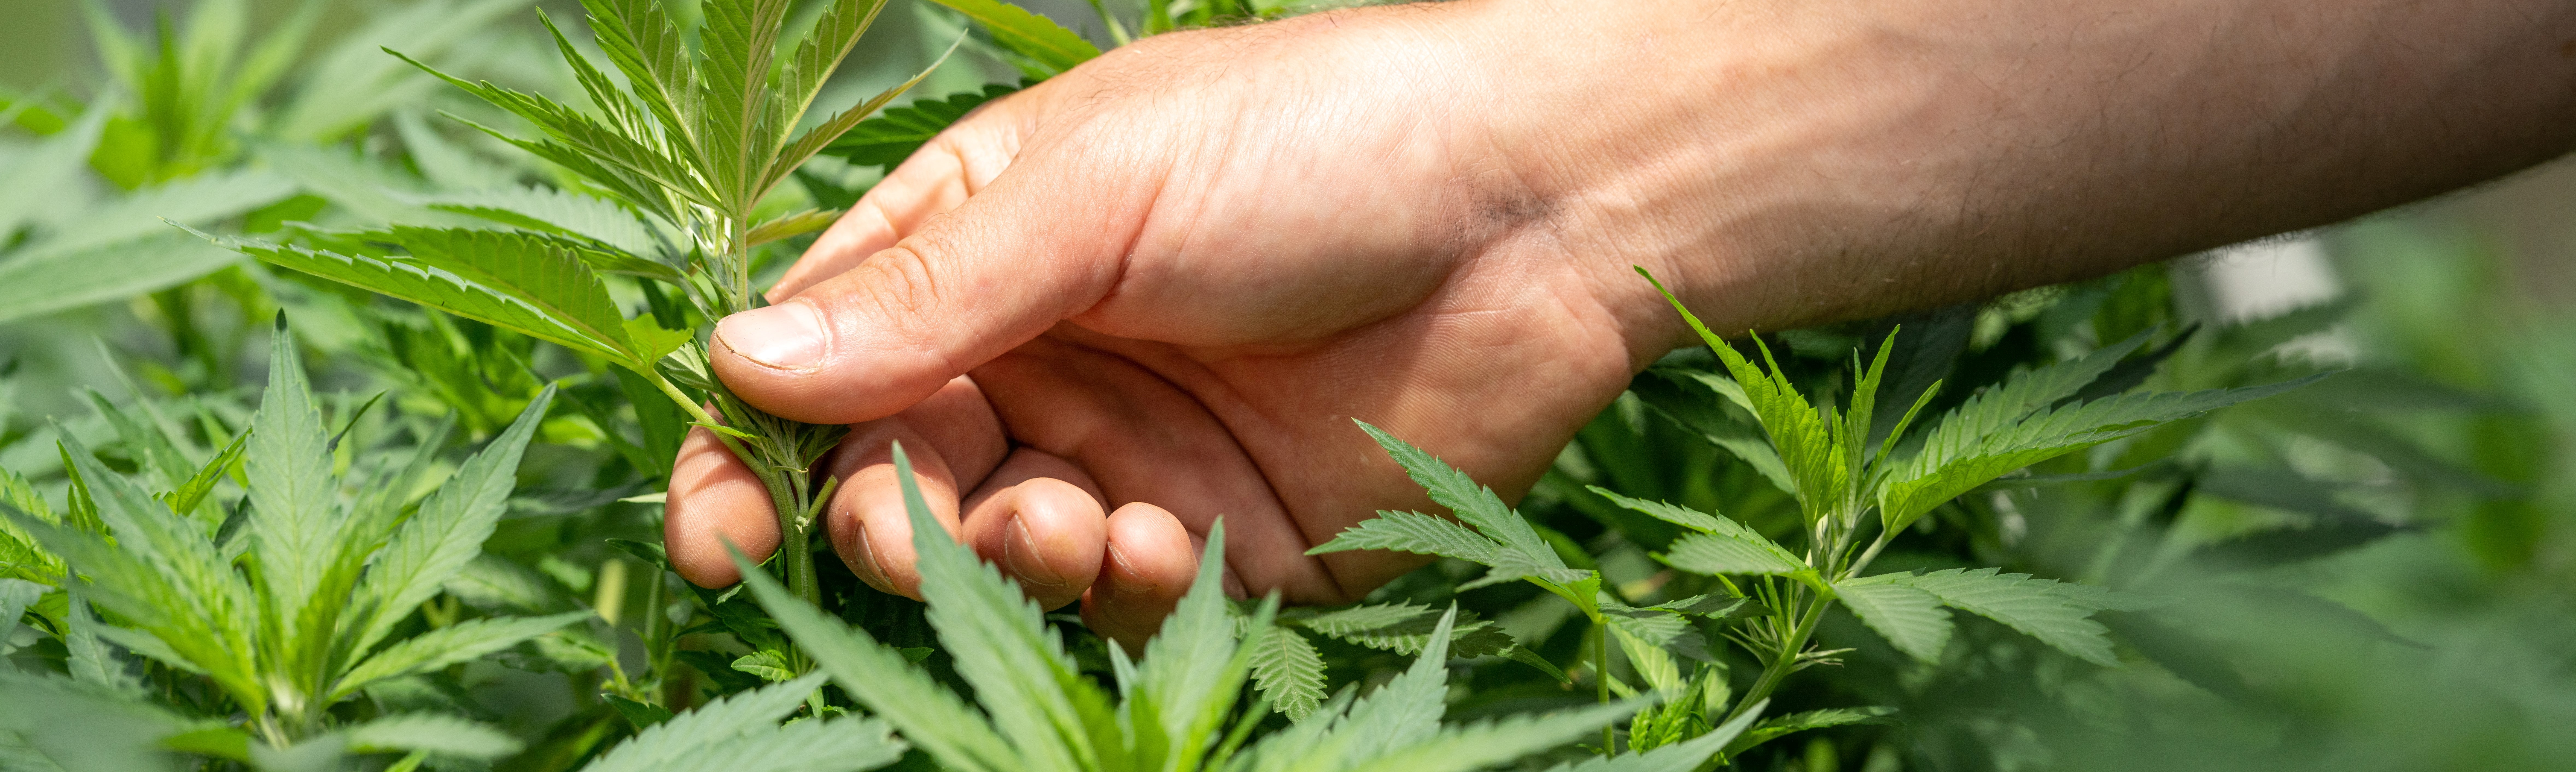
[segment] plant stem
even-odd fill
[[[1596,618],[1596,635],[1594,661],[1598,702],[1605,704],[1609,702],[1609,680],[1611,676],[1609,668],[1609,640],[1611,633],[1605,619]],[[1603,728],[1603,755],[1615,755],[1615,726],[1605,724]]]
[[[1750,706],[1765,699],[1792,670],[1826,607],[1830,604],[1830,599],[1820,595],[1812,601],[1780,649],[1766,666],[1756,683],[1739,698],[1724,720],[1730,721],[1738,717]]]

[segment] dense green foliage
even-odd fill
[[[2213,319],[2187,271],[2152,268],[1977,305],[1728,342],[1715,330],[1639,375],[1518,505],[1399,437],[1359,424],[1447,513],[1383,512],[1315,550],[1393,549],[1441,558],[1352,606],[1299,609],[1220,593],[1223,540],[1210,535],[1201,582],[1138,656],[1038,607],[941,531],[909,490],[926,603],[872,591],[810,534],[833,481],[805,473],[838,433],[759,414],[706,374],[706,326],[762,302],[758,291],[875,177],[967,110],[1100,54],[1082,35],[999,0],[935,0],[905,18],[999,80],[893,105],[931,70],[837,72],[890,5],[882,0],[584,0],[578,29],[506,0],[420,0],[332,37],[310,2],[255,30],[245,1],[208,0],[140,35],[95,12],[96,88],[0,95],[0,347],[0,769],[1068,769],[1986,769],[2178,767],[2538,768],[2568,751],[2545,727],[2576,713],[2565,653],[2562,443],[2576,425],[2576,355],[2489,307],[2466,259],[2396,224],[2346,235],[2347,268],[2379,294],[2249,321]],[[667,572],[657,495],[690,425],[718,430],[774,493],[787,545],[732,590],[700,590]],[[1271,3],[1151,1],[1098,13],[1105,41],[1296,11]],[[2300,353],[2321,335],[2367,342],[2358,363]]]

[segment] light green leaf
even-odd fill
[[[1819,709],[1784,715],[1762,721],[1734,741],[1727,744],[1723,752],[1730,756],[1734,756],[1770,740],[1800,731],[1858,724],[1893,725],[1901,723],[1886,717],[1895,713],[1897,709],[1881,706]]]
[[[704,22],[699,31],[699,113],[695,131],[705,153],[706,166],[700,170],[716,193],[714,203],[720,211],[747,211],[754,200],[754,176],[764,171],[787,126],[780,125],[767,100],[776,40],[790,4],[787,0],[710,0],[701,4]]]
[[[239,261],[237,256],[185,235],[173,233],[79,251],[0,259],[0,321],[19,319],[144,294],[188,282]]]
[[[254,240],[200,234],[221,246],[248,254],[274,264],[376,292],[469,319],[473,319],[571,348],[616,360],[624,359],[623,353],[590,338],[586,333],[498,290],[481,286],[443,270],[396,259],[332,253]]]
[[[900,753],[901,745],[888,739],[881,723],[851,721],[800,721],[793,737],[778,724],[820,686],[825,677],[818,674],[720,698],[645,729],[583,768],[587,772],[671,772],[675,770],[726,770],[823,769],[852,770],[881,765]],[[817,729],[834,730],[853,742],[849,746],[815,747],[819,738],[805,736]],[[849,753],[849,759],[824,758],[819,751],[834,750]],[[760,743],[769,743],[775,758],[764,758],[756,752]]]
[[[1833,584],[1834,591],[1861,621],[1907,655],[1924,662],[1936,662],[1954,627],[1946,611],[1940,608],[1940,598],[1927,591],[1880,577],[1847,581]]]
[[[1455,516],[1489,538],[1503,545],[1507,554],[1518,554],[1541,568],[1566,569],[1566,565],[1526,521],[1502,502],[1491,490],[1477,483],[1460,470],[1372,425],[1354,420],[1426,491],[1433,501],[1451,509]]]
[[[510,12],[526,9],[525,0],[423,0],[376,16],[361,28],[336,36],[338,41],[297,71],[308,74],[289,102],[268,123],[275,136],[305,141],[323,141],[339,138],[393,108],[426,102],[434,84],[380,53],[384,47],[397,47],[429,60],[480,34],[490,23]]]
[[[683,157],[701,158],[694,136],[694,115],[696,111],[696,75],[685,40],[669,17],[654,0],[583,0],[595,42],[627,79],[630,93],[654,115],[662,127],[664,141],[681,149]]]
[[[422,203],[434,209],[455,212],[527,229],[591,239],[631,255],[649,259],[666,253],[666,248],[634,213],[612,201],[562,190],[525,186],[440,194],[422,199]]]
[[[331,565],[346,516],[340,506],[330,451],[330,432],[315,404],[295,339],[281,317],[271,339],[269,377],[259,412],[253,417],[246,446],[251,550],[258,560],[267,615],[280,631],[298,629],[299,616],[324,581],[324,574]]]
[[[976,772],[1014,772],[1024,768],[1015,745],[996,733],[987,719],[893,648],[881,644],[862,629],[852,627],[795,596],[751,562],[736,553],[735,560],[752,595],[799,647],[856,701],[897,728],[906,739],[920,746],[945,766]]]
[[[1019,585],[951,537],[933,516],[914,485],[905,483],[903,490],[928,618],[954,662],[955,670],[972,688],[998,731],[1015,739],[1029,769],[1071,769],[1096,752],[1078,710],[1079,691],[1089,687],[1063,649],[1061,639],[1044,625],[1043,610],[1022,595]],[[899,444],[893,451],[898,480],[911,480],[909,457]],[[1210,549],[1221,543],[1211,538]]]
[[[472,191],[508,189],[516,177],[514,172],[482,157],[450,140],[429,126],[417,110],[397,110],[392,115],[392,123],[408,157],[434,186],[443,189]]]
[[[1239,645],[1223,588],[1226,550],[1224,521],[1220,517],[1210,528],[1192,587],[1147,645],[1127,704],[1132,712],[1139,700],[1152,703],[1152,715],[1160,718],[1168,745],[1164,756],[1181,769],[1194,768],[1233,705],[1250,668],[1252,654]],[[1249,623],[1256,629],[1270,628],[1276,608],[1275,598],[1265,602]]]
[[[374,681],[417,673],[479,658],[589,617],[592,612],[579,611],[539,617],[476,619],[429,631],[389,646],[358,664],[340,677],[330,693],[329,701],[335,701]]]
[[[756,226],[745,236],[747,245],[754,246],[823,229],[831,225],[841,214],[841,210],[827,210],[807,209],[773,218]]]
[[[353,753],[422,752],[438,756],[482,760],[494,759],[518,752],[524,746],[520,741],[506,733],[487,725],[452,716],[429,714],[406,714],[380,718],[340,730]]]
[[[2093,610],[2074,601],[2051,580],[2031,578],[2029,574],[2001,574],[1998,568],[1970,570],[1952,569],[1896,580],[1898,584],[1917,588],[1938,597],[1945,604],[1994,619],[2076,657],[2107,667],[2120,666],[2104,627],[2087,618]]]
[[[94,582],[88,597],[138,625],[205,670],[235,698],[252,707],[264,707],[265,690],[254,681],[250,624],[255,609],[249,585],[217,553],[201,532],[124,477],[105,468],[72,434],[57,427],[57,439],[70,463],[90,489],[98,518],[117,542],[110,547],[102,536],[55,527],[25,518],[18,523]]]
[[[1883,519],[1890,530],[1903,528],[1925,512],[1965,492],[2022,467],[2227,406],[2288,391],[2329,375],[2321,373],[2294,380],[2256,387],[2188,392],[2138,393],[2105,398],[2086,403],[2040,409],[2003,427],[1980,431],[1973,425],[1954,430],[1948,421],[1934,431],[1921,450],[1895,468],[1878,495]]]
[[[1812,406],[1780,370],[1766,346],[1756,339],[1769,368],[1757,367],[1706,326],[1648,274],[1648,279],[1722,362],[1743,392],[1747,405],[1768,434],[1790,478],[1795,484],[1795,492],[1809,521],[1841,505],[1854,480],[1844,443],[1838,442],[1838,420],[1829,410]]]
[[[881,115],[859,122],[835,139],[820,152],[840,157],[852,164],[863,166],[889,166],[900,163],[926,142],[974,108],[997,97],[1017,91],[1011,84],[988,84],[979,90],[956,93],[943,98],[924,98],[903,106],[885,109]]]
[[[1460,772],[1490,767],[1568,743],[1632,714],[1647,704],[1647,700],[1629,700],[1536,716],[1523,715],[1449,729],[1423,741],[1402,746],[1348,769],[1365,772]]]
[[[1275,626],[1259,634],[1249,646],[1254,684],[1268,698],[1273,709],[1288,716],[1293,721],[1302,721],[1317,710],[1326,696],[1324,663],[1312,644],[1300,633],[1288,628]]]
[[[66,665],[74,680],[130,699],[145,697],[143,686],[127,659],[98,634],[104,625],[95,618],[86,602],[75,593],[67,607],[67,629],[63,642],[68,653]]]
[[[643,767],[621,767],[590,766],[584,770],[650,770],[654,772],[856,772],[886,766],[901,758],[907,745],[892,736],[883,720],[840,717],[821,720],[801,719],[767,731],[756,731],[720,741],[657,766]]]
[[[1622,507],[1703,533],[1740,532],[1744,528],[1723,517],[1664,502],[1648,501],[1628,497],[1598,486],[1585,486],[1591,491]]]
[[[2096,611],[2136,612],[2159,608],[2181,602],[2181,598],[2169,596],[2143,596],[2117,591],[2104,587],[2073,582],[2060,582],[2049,586],[2075,604]]]
[[[403,245],[415,262],[441,269],[482,287],[498,291],[580,333],[602,349],[616,353],[631,366],[649,366],[625,335],[626,320],[605,288],[572,246],[558,240],[533,234],[487,231],[397,227],[390,231],[391,240]]]
[[[355,591],[358,635],[348,649],[350,657],[363,656],[414,609],[432,597],[478,555],[506,510],[521,458],[556,393],[555,386],[548,385],[511,424],[420,503],[417,512],[393,531]]]
[[[825,83],[886,5],[886,0],[833,0],[811,31],[799,43],[794,54],[781,70],[779,98],[787,100],[786,114],[799,115],[806,113]]]
[[[8,184],[0,187],[0,244],[9,240],[41,210],[49,199],[68,191],[94,149],[111,111],[119,100],[100,98],[94,100],[74,124],[48,138],[35,147],[15,156],[6,167],[0,167],[0,179],[9,180]]]
[[[1324,736],[1271,751],[1296,760],[1287,769],[1339,770],[1419,743],[1438,734],[1448,682],[1448,645],[1456,615],[1454,606],[1437,621],[1424,649],[1408,669],[1370,694],[1351,703],[1347,713],[1330,717],[1330,727]],[[1264,746],[1278,746],[1291,735],[1276,735]],[[1328,714],[1318,714],[1309,721],[1324,720]]]
[[[1455,522],[1434,516],[1411,512],[1379,511],[1379,517],[1364,521],[1342,532],[1326,543],[1309,550],[1308,555],[1357,550],[1386,550],[1445,556],[1489,566],[1497,562],[1501,545]]]
[[[1427,606],[1403,603],[1361,606],[1324,612],[1295,611],[1293,616],[1283,616],[1283,622],[1356,645],[1408,655],[1422,651],[1445,613]],[[1492,621],[1478,619],[1474,612],[1458,611],[1452,622],[1448,646],[1452,657],[1466,658],[1504,654],[1514,649],[1515,641]]]
[[[13,734],[66,772],[147,772],[177,769],[171,758],[157,747],[157,740],[185,726],[184,720],[155,706],[120,697],[58,676],[0,673],[0,693],[9,697],[0,701],[0,734]]]
[[[1813,570],[1792,553],[1747,529],[1739,533],[1708,533],[1686,534],[1675,541],[1661,559],[1668,564],[1683,570],[1706,575],[1734,574],[1755,575],[1789,575],[1812,574]]]
[[[962,37],[927,67],[910,79],[887,89],[859,104],[828,117],[782,149],[771,163],[760,183],[759,195],[764,195],[781,180],[843,134],[899,96],[918,84],[939,67],[964,39]],[[756,238],[750,240],[755,244],[794,234],[785,229],[798,223],[784,223],[766,239]]]
[[[1079,35],[1048,19],[1001,0],[933,0],[961,13],[983,25],[1000,45],[1057,72],[1067,70],[1100,54],[1098,49]]]
[[[790,670],[785,654],[774,650],[765,650],[737,658],[731,663],[731,667],[738,671],[750,674],[770,682],[782,682],[794,679],[797,675]]]
[[[9,578],[0,578],[0,672],[11,672],[16,668],[5,658],[12,648],[9,643],[25,612],[50,590],[48,586],[29,581]]]
[[[1578,762],[1554,766],[1548,772],[1687,772],[1698,769],[1744,733],[1760,716],[1766,700],[1746,710],[1734,719],[1699,736],[1683,742],[1662,746],[1643,752],[1604,757],[1596,756]]]
[[[35,259],[73,254],[148,237],[173,235],[165,221],[199,225],[252,210],[293,194],[297,188],[290,179],[268,170],[232,170],[211,172],[146,188],[85,211],[79,218],[62,224],[54,236],[29,246],[17,259]]]

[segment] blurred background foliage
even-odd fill
[[[2576,219],[2576,167],[2562,165],[2345,224],[1982,304],[1772,336],[1805,383],[1830,390],[1848,353],[1898,322],[1908,331],[1895,368],[1915,390],[1941,377],[1948,405],[2008,372],[2151,330],[2170,358],[2144,380],[2154,388],[2212,388],[2335,368],[2348,372],[2311,389],[2063,460],[2021,485],[1973,494],[1927,518],[1883,560],[1891,568],[1993,565],[2187,599],[2157,612],[2107,615],[2130,667],[2092,669],[1973,619],[1939,666],[1914,665],[1841,615],[1820,634],[1846,664],[1800,673],[1774,709],[1895,705],[1903,724],[1842,727],[1767,746],[1741,765],[1776,770],[2271,769],[2576,769],[2576,542]],[[518,336],[246,262],[169,230],[158,218],[255,233],[439,221],[432,195],[564,179],[554,170],[436,113],[510,127],[516,122],[376,52],[387,44],[461,75],[552,94],[579,93],[521,0],[238,3],[238,18],[205,22],[217,2],[0,0],[0,233],[0,465],[41,481],[62,479],[46,416],[112,457],[119,433],[80,389],[202,423],[202,441],[242,424],[263,377],[269,318],[283,309],[296,322],[333,424],[351,426],[350,458],[437,417],[454,417],[460,446],[488,439],[552,380],[565,385],[523,469],[511,516],[444,599],[450,614],[599,609],[601,621],[556,640],[373,699],[453,710],[502,724],[530,744],[503,769],[562,769],[631,730],[600,696],[649,677],[670,706],[744,687],[719,632],[669,635],[706,612],[675,582],[606,540],[658,541],[658,506],[619,500],[657,491],[678,426],[607,367]],[[1708,439],[1735,419],[1694,415],[1664,371],[1707,366],[1705,353],[1678,352],[1584,431],[1522,509],[1639,604],[1693,589],[1646,556],[1675,535],[1601,503],[1582,484],[1718,510],[1774,532],[1796,521],[1789,499]],[[1555,662],[1573,662],[1591,634],[1566,603],[1517,583],[1455,593],[1467,567],[1442,562],[1391,585],[1378,600],[1460,601]],[[821,101],[846,104],[929,63],[963,25],[925,4],[895,3]],[[1489,656],[1453,702],[1452,718],[1581,702],[1589,695]],[[1019,78],[1002,60],[957,56],[914,93],[931,98]],[[920,645],[917,608],[853,595],[842,612],[900,646]],[[808,167],[802,194],[830,206],[872,183],[876,170],[824,160]],[[1385,677],[1404,658],[1323,642],[1337,681]],[[1031,5],[1108,46],[1091,8],[1066,1]],[[798,238],[774,251],[773,269],[803,245]],[[578,17],[571,3],[546,2],[558,19]]]

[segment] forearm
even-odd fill
[[[1696,6],[1702,14],[1676,13],[1677,3],[1590,5],[1498,2],[1475,10],[1496,23],[1579,30],[1534,53],[1500,59],[1502,84],[1526,84],[1532,94],[1512,116],[1549,116],[1550,123],[1499,124],[1494,132],[1562,222],[1580,223],[1565,248],[1657,270],[1722,329],[1777,328],[1933,305],[2082,277],[2266,234],[2320,225],[2493,178],[2567,152],[2576,133],[2576,4],[2251,0],[2135,3],[1999,0],[1932,2],[1744,2]],[[1547,94],[1543,74],[1571,69],[1590,87]],[[1680,330],[1638,319],[1638,330],[1678,340]]]

